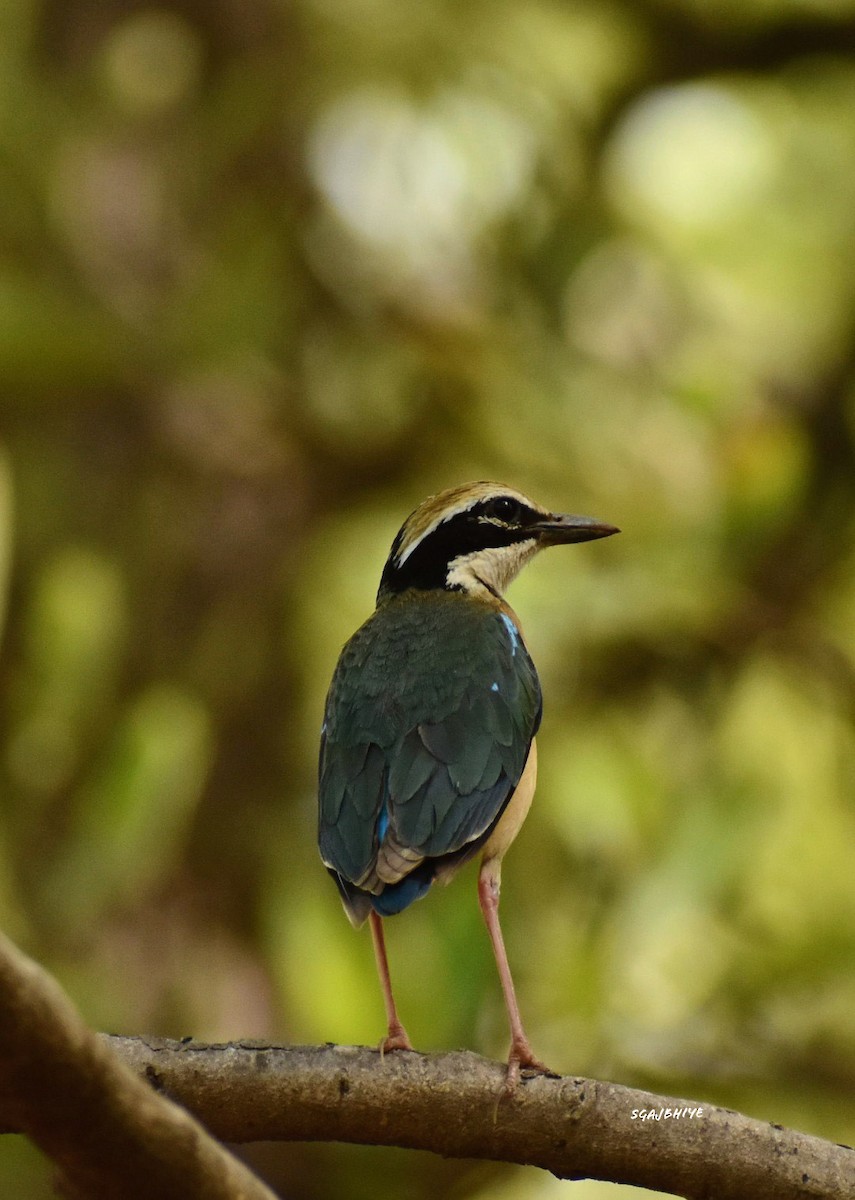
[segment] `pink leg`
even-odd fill
[[[496,860],[482,863],[478,881],[479,902],[489,933],[500,979],[511,1030],[511,1047],[508,1061],[507,1092],[513,1092],[519,1080],[521,1068],[528,1068],[552,1075],[550,1069],[535,1057],[523,1027],[499,920],[500,867]]]
[[[388,1028],[388,1033],[380,1045],[381,1056],[386,1052],[396,1049],[413,1050],[406,1032],[398,1017],[392,990],[381,917],[372,909],[369,917],[376,962],[385,1005]]]

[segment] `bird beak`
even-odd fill
[[[621,532],[617,527],[589,517],[565,514],[552,514],[533,527],[540,535],[541,540],[544,545],[570,544],[603,538]]]

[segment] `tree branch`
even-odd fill
[[[88,1029],[56,981],[0,933],[0,1111],[7,1127],[26,1134],[56,1163],[73,1194],[92,1200],[151,1200],[275,1200],[273,1193],[244,1166],[213,1140],[189,1114],[153,1090],[112,1051],[111,1042]]]
[[[430,1150],[449,1157],[469,1157],[536,1165],[564,1178],[589,1177],[651,1188],[698,1200],[850,1200],[855,1194],[855,1151],[721,1108],[574,1077],[525,1077],[511,1098],[505,1095],[505,1066],[465,1052],[429,1055],[398,1051],[381,1058],[376,1050],[357,1047],[282,1047],[250,1042],[221,1045],[98,1035],[88,1029],[55,981],[0,934],[0,1131],[26,1133],[57,1163],[75,1192],[94,1200],[120,1195],[126,1200],[272,1200],[272,1193],[167,1096],[194,1112],[215,1136],[232,1143],[260,1140],[335,1140]]]
[[[698,1200],[850,1200],[855,1194],[855,1151],[715,1106],[652,1094],[604,1082],[571,1077],[525,1077],[512,1098],[504,1098],[505,1066],[466,1052],[427,1055],[398,1051],[381,1058],[376,1050],[358,1047],[281,1047],[249,1042],[216,1046],[151,1039],[109,1037],[104,1040],[143,1077],[193,1110],[213,1133],[229,1143],[262,1140],[333,1140],[431,1150],[449,1157],[470,1157],[537,1165],[562,1178],[589,1177],[655,1189]],[[662,1116],[642,1119],[640,1113],[652,1111]]]

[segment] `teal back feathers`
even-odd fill
[[[371,898],[398,886],[401,898],[426,890],[436,870],[455,856],[461,861],[477,851],[500,816],[520,777],[541,715],[541,695],[536,669],[512,621],[499,609],[458,591],[404,592],[385,600],[345,646],[332,681],[325,713],[320,760],[319,842],[322,858],[335,877],[357,920],[367,915]],[[393,848],[385,880],[377,876],[377,860],[385,842]],[[415,871],[424,887],[399,887]]]

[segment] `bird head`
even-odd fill
[[[381,579],[378,601],[408,589],[427,590],[441,589],[463,591],[473,595],[500,597],[524,565],[543,547],[604,538],[620,531],[614,526],[589,517],[551,513],[519,491],[495,482],[480,481],[451,488],[427,498],[407,518],[394,540]]]

